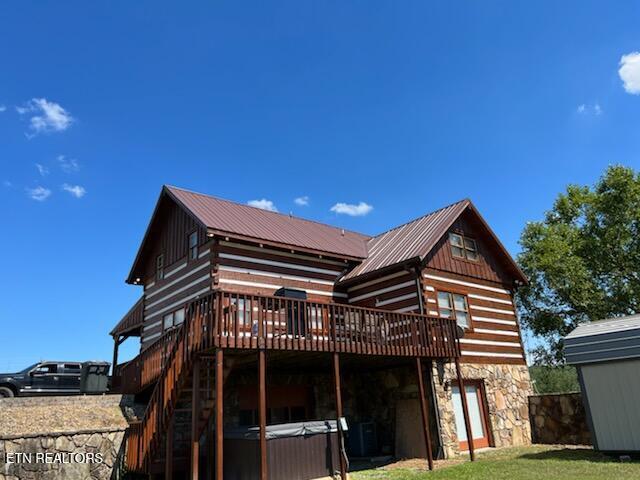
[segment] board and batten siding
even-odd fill
[[[273,295],[275,291],[283,287],[305,291],[309,300],[319,302],[345,302],[348,294],[334,289],[336,279],[343,275],[348,265],[343,259],[320,257],[299,252],[262,246],[261,245],[231,240],[218,240],[214,251],[215,273],[214,283],[216,287],[231,292],[261,295]]]
[[[390,272],[350,285],[347,290],[349,304],[361,307],[372,308],[401,312],[420,313],[420,303],[418,282],[414,274],[403,269],[394,272]]]
[[[589,364],[579,366],[584,395],[592,424],[592,432],[595,436],[595,444],[598,450],[619,452],[630,451],[640,451],[640,410],[639,406],[640,392],[640,359],[631,359]]]
[[[425,267],[428,268],[503,284],[509,284],[513,278],[506,274],[505,270],[498,259],[499,258],[489,246],[488,237],[479,233],[481,231],[467,212],[457,219],[452,226],[434,247],[425,259]],[[471,261],[457,258],[452,255],[449,239],[449,232],[461,233],[475,240],[478,248],[479,261]]]
[[[199,247],[197,259],[187,259],[186,255],[172,265],[165,268],[165,274],[163,279],[150,281],[145,286],[144,296],[145,300],[144,313],[144,324],[141,337],[142,349],[146,348],[159,338],[163,332],[163,316],[182,308],[195,299],[211,291],[212,281],[211,275],[212,241]]]
[[[178,262],[186,256],[188,248],[188,236],[194,232],[198,232],[198,242],[200,247],[208,241],[206,229],[181,207],[172,200],[165,197],[162,201],[167,203],[161,207],[159,216],[155,220],[148,233],[153,242],[145,256],[143,278],[146,283],[155,277],[156,259],[161,253],[164,257],[164,265],[170,266]]]
[[[512,295],[503,285],[487,281],[430,269],[425,269],[422,274],[423,294],[425,305],[425,314],[432,316],[439,316],[437,297],[439,291],[466,295],[469,311],[471,327],[460,341],[462,353],[461,362],[466,363],[494,363],[525,364],[524,350]]]

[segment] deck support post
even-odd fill
[[[264,349],[262,349],[258,352],[259,362],[259,413],[260,435],[259,439],[260,449],[260,480],[268,480],[267,448],[266,433],[266,419],[267,415],[266,396],[266,353]]]
[[[341,421],[343,414],[343,409],[341,393],[340,365],[338,352],[333,352],[333,369],[335,384],[336,413],[337,417],[338,438],[339,448],[340,470],[342,480],[347,480],[347,471],[346,460],[344,457],[344,442]]]
[[[199,476],[199,438],[198,426],[200,415],[200,359],[196,356],[193,361],[192,380],[192,398],[191,441],[191,480],[198,480]]]
[[[223,445],[224,441],[223,428],[224,415],[223,414],[223,396],[224,374],[224,357],[222,348],[217,348],[216,353],[215,396],[216,405],[215,410],[216,453],[215,464],[215,480],[223,480],[224,471],[223,466]]]
[[[471,461],[475,461],[475,454],[473,442],[473,438],[469,414],[467,398],[460,366],[459,358],[457,356],[455,359],[456,372],[458,380],[459,389],[465,425],[465,428],[467,436],[469,451]]]
[[[420,404],[422,416],[424,439],[426,448],[428,465],[429,470],[433,470],[433,458],[431,441],[431,437],[429,417],[429,407],[425,393],[425,389],[423,376],[422,365],[420,357],[416,357],[416,364],[418,381],[420,400]]]
[[[172,480],[173,476],[173,459],[174,427],[174,420],[172,416],[168,421],[168,426],[166,434],[165,466],[165,480]]]
[[[113,337],[114,339],[114,346],[113,359],[112,368],[111,372],[112,376],[115,376],[115,370],[117,365],[118,359],[119,345],[123,343],[128,337],[129,336],[125,336],[117,335]]]

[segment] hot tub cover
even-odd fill
[[[338,431],[336,420],[325,420],[323,421],[314,421],[293,423],[268,425],[266,429],[266,436],[267,440],[281,438],[333,433]],[[250,427],[225,428],[224,437],[228,439],[246,439],[250,440],[259,439],[259,433],[260,429],[257,425]]]

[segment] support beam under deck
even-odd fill
[[[339,356],[337,352],[333,354],[333,369],[335,384],[335,390],[336,410],[337,418],[338,436],[339,448],[340,470],[342,480],[347,480],[347,471],[346,460],[344,457],[344,448],[343,435],[341,423],[341,420],[343,416],[343,410],[341,392],[340,366]]]
[[[429,415],[429,406],[426,399],[425,390],[421,360],[420,357],[416,357],[416,364],[420,399],[420,403],[422,416],[424,437],[427,455],[428,466],[429,470],[433,470],[433,456],[432,452],[430,428]]]
[[[468,403],[460,366],[459,358],[457,356],[455,359],[456,372],[458,380],[460,395],[462,406],[466,432],[467,436],[469,451],[471,461],[475,461],[475,454],[473,442],[473,438],[468,407]]]

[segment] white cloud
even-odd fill
[[[32,136],[42,133],[57,132],[63,131],[69,128],[75,119],[62,106],[57,103],[49,101],[43,98],[34,98],[22,106],[16,107],[16,111],[22,115],[30,113],[35,113],[30,119],[30,128],[33,132]]]
[[[300,206],[308,206],[309,204],[309,197],[307,196],[302,196],[294,199],[294,203]]]
[[[26,189],[28,196],[34,200],[39,201],[44,201],[51,195],[52,191],[42,186],[38,186],[34,188],[28,188]]]
[[[49,171],[49,169],[41,164],[37,163],[35,165],[40,175],[44,177],[44,176],[48,175]]]
[[[595,103],[591,105],[589,104],[581,104],[577,106],[576,112],[581,115],[594,115],[598,116],[602,114],[603,110],[599,103]]]
[[[77,160],[72,158],[69,158],[64,155],[60,155],[56,158],[59,163],[60,167],[65,173],[69,173],[76,172],[80,169],[79,164]]]
[[[624,88],[627,93],[639,95],[640,93],[640,52],[636,51],[622,56],[619,63],[620,67],[618,73],[623,83]]]
[[[262,198],[264,199],[256,200],[252,200],[248,202],[247,202],[250,206],[274,212],[278,212],[278,210],[272,201]]]
[[[69,193],[73,196],[77,198],[82,198],[86,193],[86,189],[83,187],[79,185],[70,185],[65,183],[62,187],[63,190]]]
[[[359,204],[336,203],[330,210],[338,214],[345,214],[351,216],[363,216],[368,214],[373,210],[373,206],[370,205],[364,202],[359,202]]]

